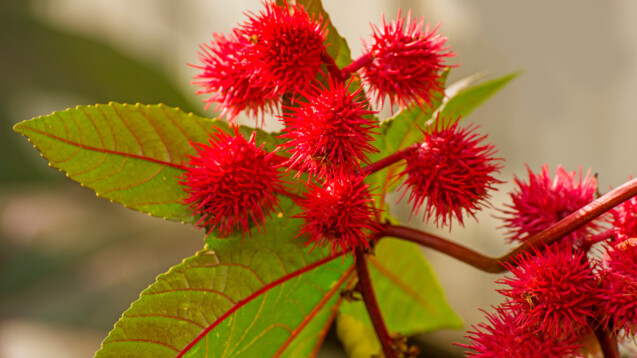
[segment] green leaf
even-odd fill
[[[293,205],[289,200],[282,200],[283,212],[268,220],[263,235],[255,229],[244,237],[240,234],[226,239],[208,238],[205,249],[159,277],[124,314],[104,342],[96,357],[174,357],[183,351],[185,357],[302,357],[313,356],[325,335],[340,300],[339,289],[353,273],[352,259],[330,258],[325,250],[315,249],[310,254],[302,239],[295,239],[301,220],[289,218],[294,214]]]
[[[406,241],[393,239],[383,239],[376,248],[376,256],[370,256],[369,260],[371,277],[384,315],[389,329],[408,335],[421,333],[443,328],[462,328],[462,323],[449,306],[445,299],[443,291],[435,276],[433,271],[425,259],[418,245]]]
[[[390,332],[403,334],[408,336],[432,331],[444,328],[461,328],[463,324],[447,303],[442,289],[437,281],[433,271],[420,251],[418,245],[401,240],[389,239],[382,239],[375,249],[376,256],[369,256],[370,275],[383,317]],[[367,336],[374,331],[363,302],[359,301],[343,302],[340,308],[341,313],[349,316],[344,322],[339,319],[338,324],[344,324],[348,326],[340,329],[356,335]],[[368,338],[349,342],[354,345],[346,349],[354,351],[371,349],[376,346],[368,344]]]
[[[462,90],[455,95],[448,101],[447,101],[442,110],[441,115],[444,118],[452,118],[465,117],[486,100],[497,92],[512,80],[522,73],[520,72],[515,72]]]
[[[188,156],[197,154],[189,142],[207,142],[209,134],[220,129],[230,133],[229,125],[225,121],[204,118],[162,105],[134,105],[111,103],[92,106],[81,106],[19,123],[13,129],[26,136],[50,163],[54,167],[66,172],[67,176],[83,185],[96,191],[97,195],[119,203],[127,207],[156,216],[187,222],[194,221],[190,209],[181,203],[186,194],[179,183],[179,178],[184,171]],[[257,130],[257,141],[267,141],[267,147],[273,148],[277,140],[264,132]],[[245,135],[254,130],[243,126],[240,131]]]
[[[302,5],[309,14],[317,17],[321,16],[323,20],[323,23],[328,22],[327,28],[328,32],[325,42],[328,54],[332,57],[339,68],[343,68],[351,63],[351,53],[346,41],[338,32],[330,19],[329,15],[325,10],[321,1],[322,0],[295,0],[296,4]],[[285,0],[277,0],[278,5],[284,5],[288,2]]]

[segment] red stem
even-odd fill
[[[521,252],[525,252],[530,251],[533,247],[537,247],[544,243],[547,245],[552,243],[575,231],[616,206],[637,195],[637,177],[614,189],[588,204],[542,232],[530,238],[511,253],[501,259],[510,261],[511,258]]]
[[[373,57],[370,53],[366,53],[347,66],[341,70],[342,76],[344,78],[348,78],[351,73],[355,72],[364,66],[372,62],[373,58]]]
[[[521,253],[528,252],[536,248],[541,250],[544,245],[548,245],[562,238],[578,229],[614,207],[631,198],[637,194],[637,177],[618,187],[578,210],[542,232],[531,237],[524,243],[504,256],[497,258],[492,258],[481,254],[468,248],[432,234],[402,226],[390,225],[386,224],[379,234],[383,236],[390,236],[403,239],[417,243],[423,246],[429,247],[455,258],[483,271],[493,273],[500,273],[508,270],[503,266],[504,263],[515,265],[514,259]]]
[[[327,52],[328,51],[323,51],[321,54],[321,58],[325,64],[327,68],[330,75],[335,79],[340,82],[344,82],[345,78],[346,78],[336,64],[334,60]]]
[[[607,327],[603,326],[598,326],[595,330],[595,334],[598,340],[600,346],[602,350],[604,358],[620,358],[616,336],[612,335],[609,331]]]
[[[358,285],[364,302],[375,330],[381,344],[385,358],[399,358],[393,347],[394,343],[385,324],[372,286],[366,254],[363,248],[359,247],[355,251],[355,258],[358,277]]]
[[[388,166],[393,164],[403,159],[406,153],[411,150],[417,146],[416,144],[402,150],[396,152],[384,158],[372,163],[364,168],[362,170],[363,175],[368,175],[374,173],[383,169]]]
[[[491,258],[481,254],[468,248],[448,240],[435,235],[418,230],[403,226],[395,225],[384,225],[382,232],[383,236],[388,236],[402,239],[413,242],[418,244],[435,250],[457,259],[482,271],[493,273],[499,273],[507,270],[499,263],[497,258]]]

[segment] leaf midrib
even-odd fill
[[[185,347],[179,353],[175,358],[181,358],[210,332],[238,310],[258,297],[264,294],[270,290],[294,278],[330,262],[336,258],[342,256],[341,252],[322,259],[284,276],[265,285],[242,300],[235,305],[218,318],[212,323],[196,337]]]
[[[352,274],[356,266],[351,265],[349,269],[345,272],[332,288],[325,295],[321,300],[304,319],[298,327],[297,327],[280,347],[273,357],[274,358],[280,357],[283,353],[289,346],[293,340],[294,340],[316,315],[321,308],[325,305],[340,288],[343,284]],[[342,301],[342,296],[335,305],[338,307]],[[328,320],[328,325],[331,320]]]
[[[168,166],[186,171],[188,169],[183,165],[172,163],[149,157],[135,154],[117,151],[89,146],[79,143],[57,136],[29,127],[19,128],[24,131],[30,131],[70,145],[76,146],[79,148],[94,151],[96,152],[109,154],[118,155],[131,158],[149,161],[155,163]]]

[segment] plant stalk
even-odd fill
[[[358,276],[358,286],[369,315],[373,325],[382,347],[385,358],[398,358],[398,354],[394,349],[394,341],[390,335],[381,313],[372,285],[367,260],[366,253],[363,248],[359,247],[355,250],[356,269]]]
[[[333,78],[339,82],[344,82],[346,78],[343,73],[339,68],[332,57],[324,50],[321,54],[321,58],[326,66],[329,73]]]
[[[595,334],[598,340],[600,346],[602,350],[604,358],[620,358],[617,340],[615,336],[611,334],[607,327],[603,326],[598,326],[595,330]]]
[[[355,72],[364,66],[372,62],[373,61],[373,57],[370,53],[366,53],[368,54],[363,55],[347,66],[341,70],[342,76],[342,78],[347,78],[349,77],[351,73]]]
[[[491,258],[466,247],[432,234],[403,226],[387,224],[383,225],[383,229],[378,235],[383,236],[389,236],[406,240],[431,248],[455,258],[485,272],[494,273],[501,273],[507,271],[503,263],[515,265],[514,259],[521,254],[535,249],[542,250],[544,246],[555,242],[585,225],[614,207],[637,195],[637,177],[614,189],[553,225],[547,229],[531,237],[525,242],[504,256],[497,258]]]
[[[403,159],[405,155],[408,151],[414,150],[418,145],[414,143],[414,145],[398,151],[390,155],[370,164],[362,169],[363,175],[368,175],[379,171]]]

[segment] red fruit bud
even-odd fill
[[[369,247],[370,236],[380,228],[376,220],[376,210],[371,205],[373,201],[361,176],[352,178],[341,177],[328,180],[322,187],[310,183],[309,191],[299,203],[304,212],[296,216],[305,219],[305,224],[302,228],[300,234],[308,234],[309,238],[308,243],[314,243],[314,245],[330,245],[333,255],[340,250],[344,254],[349,251],[353,252],[356,247]]]
[[[219,230],[220,236],[225,237],[237,229],[245,233],[250,230],[249,226],[252,222],[258,226],[264,225],[266,214],[278,206],[278,200],[274,193],[284,191],[273,153],[267,153],[262,147],[256,147],[254,132],[247,142],[236,129],[233,137],[221,131],[209,140],[210,145],[198,143],[193,144],[199,155],[191,157],[187,172],[183,175],[181,183],[189,196],[183,201],[191,206],[195,214],[200,215],[198,226]]]
[[[455,55],[444,46],[447,37],[435,34],[437,27],[431,29],[428,23],[423,30],[424,19],[411,19],[411,12],[408,12],[406,22],[399,12],[396,20],[387,25],[383,16],[381,29],[372,24],[373,38],[371,44],[365,44],[365,51],[363,56],[371,56],[372,60],[362,68],[362,77],[376,98],[376,102],[382,104],[385,96],[389,96],[390,106],[396,104],[404,108],[414,101],[421,105],[425,103],[431,105],[433,94],[444,92],[439,80],[445,59]]]
[[[409,202],[413,202],[412,214],[417,212],[425,204],[424,217],[425,221],[434,216],[436,224],[446,225],[454,216],[462,225],[463,221],[463,211],[472,216],[485,205],[489,196],[488,190],[493,189],[493,185],[501,182],[493,177],[493,173],[500,170],[499,160],[492,157],[495,151],[492,145],[480,145],[481,141],[487,137],[473,133],[474,127],[463,129],[455,123],[438,125],[429,132],[423,131],[425,138],[423,142],[405,155],[406,168],[399,176],[407,176],[403,185],[407,188],[403,194],[410,190]]]
[[[351,94],[348,89],[349,85],[329,79],[329,87],[321,86],[310,94],[306,94],[308,102],[298,102],[298,107],[290,107],[289,112],[283,119],[286,125],[282,138],[291,138],[283,146],[288,148],[292,154],[289,161],[292,168],[307,172],[314,175],[324,176],[331,175],[337,172],[350,173],[360,169],[360,162],[368,162],[366,154],[378,151],[371,143],[373,139],[371,130],[377,127],[377,121],[370,115],[376,112],[367,110],[367,101],[359,99],[361,88]]]

